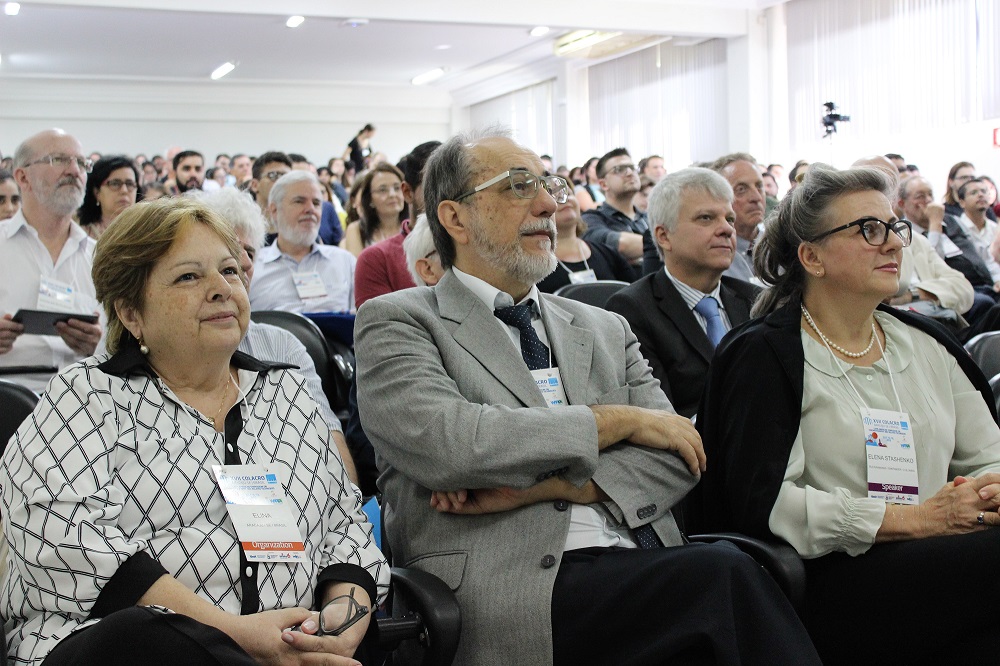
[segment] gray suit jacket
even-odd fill
[[[370,300],[357,313],[358,409],[379,461],[385,520],[396,564],[423,569],[440,577],[457,593],[463,613],[463,632],[456,663],[483,666],[512,661],[545,666],[551,663],[551,593],[571,518],[565,502],[541,503],[502,513],[479,516],[442,515],[429,507],[430,491],[511,486],[525,488],[558,473],[579,486],[592,478],[612,500],[605,506],[631,529],[650,522],[666,546],[682,543],[671,509],[697,482],[674,454],[621,443],[598,453],[596,423],[588,404],[625,404],[670,410],[670,405],[652,375],[624,318],[573,301],[541,294],[542,319],[571,405],[548,409],[514,345],[489,309],[449,271],[435,288],[408,289]]]

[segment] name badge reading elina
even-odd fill
[[[305,561],[305,546],[292,511],[292,504],[287,499],[277,470],[261,465],[213,465],[213,471],[226,502],[227,510],[249,561],[295,563]]]

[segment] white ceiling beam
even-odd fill
[[[693,3],[674,0],[618,0],[614,2],[582,3],[577,0],[549,0],[532,4],[529,10],[519,17],[507,3],[469,2],[462,0],[381,0],[375,3],[368,0],[294,0],[280,4],[269,0],[92,0],[21,0],[22,5],[41,4],[61,6],[154,9],[169,11],[281,15],[300,14],[307,17],[358,17],[370,19],[447,24],[472,24],[525,26],[548,25],[554,28],[588,28],[663,35],[730,37],[746,35],[750,13],[759,9],[758,0],[721,0]]]

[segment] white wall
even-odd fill
[[[348,142],[366,122],[378,127],[372,145],[395,162],[420,142],[448,137],[451,130],[451,97],[445,92],[424,88],[317,86],[291,83],[279,86],[218,82],[195,83],[92,80],[23,80],[7,78],[0,93],[0,150],[9,155],[23,138],[48,127],[60,127],[80,139],[86,152],[160,154],[173,145],[199,150],[210,160],[219,152],[258,154],[270,149],[301,153],[317,164],[325,163],[330,156],[342,154]]]

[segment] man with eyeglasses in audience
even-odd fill
[[[462,611],[462,633],[455,662],[464,666],[580,664],[756,664],[805,666],[820,663],[794,611],[768,574],[750,558],[729,545],[685,545],[671,510],[697,482],[704,464],[700,440],[688,419],[673,413],[624,319],[607,311],[539,292],[535,283],[555,269],[555,209],[568,198],[569,186],[560,176],[546,176],[540,159],[500,130],[450,138],[429,157],[424,176],[425,211],[444,274],[434,288],[418,287],[371,299],[358,310],[356,340],[359,414],[379,461],[385,523],[396,561],[435,574],[456,592]]]
[[[30,368],[38,372],[12,373],[4,376],[40,392],[55,371],[83,357],[93,354],[102,336],[101,325],[73,318],[56,323],[50,334],[26,334],[23,325],[11,320],[18,310],[43,310],[91,316],[100,312],[91,275],[94,242],[72,219],[84,199],[87,175],[93,166],[75,138],[58,129],[50,129],[28,138],[17,148],[14,158],[14,176],[22,196],[22,209],[11,218],[0,223],[0,261],[5,278],[0,290],[0,368]]]
[[[252,178],[250,182],[250,190],[269,224],[267,244],[272,243],[275,233],[274,221],[270,218],[268,210],[269,196],[270,191],[276,181],[286,174],[292,171],[292,162],[286,153],[278,151],[268,151],[259,156],[253,164],[252,171]]]
[[[596,171],[601,187],[607,199],[599,206],[582,214],[583,219],[589,227],[583,238],[589,242],[602,244],[620,253],[633,268],[636,279],[642,275],[643,235],[648,229],[647,215],[633,208],[633,200],[641,185],[638,170],[626,148],[617,148],[603,155],[597,162]]]

